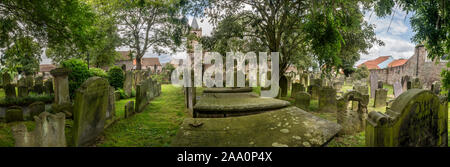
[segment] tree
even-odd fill
[[[310,62],[300,62],[307,57],[313,56],[314,61],[318,62],[319,66],[325,67],[323,73],[328,73],[332,71],[331,69],[342,66],[344,57],[347,61],[347,56],[355,56],[355,52],[362,52],[371,47],[370,43],[374,41],[374,34],[372,29],[364,24],[360,8],[358,4],[362,4],[366,8],[373,2],[370,0],[352,0],[348,1],[340,0],[327,0],[323,1],[301,0],[296,1],[284,0],[275,1],[271,0],[244,0],[240,1],[232,0],[197,0],[195,4],[207,6],[205,7],[193,7],[194,13],[200,13],[197,11],[207,9],[205,14],[211,18],[211,22],[216,24],[222,20],[226,20],[230,16],[240,17],[236,20],[243,21],[244,31],[243,35],[254,37],[260,41],[267,51],[280,53],[280,75],[283,75],[287,68],[291,65],[303,66],[315,64]],[[364,35],[362,39],[347,46],[345,39],[355,38],[351,34],[356,32],[360,35]],[[351,55],[342,51],[349,48]],[[356,58],[348,59],[354,62]],[[360,45],[361,42],[366,45]]]
[[[91,40],[88,37],[88,28],[93,22],[93,13],[90,11],[89,6],[76,0],[37,0],[29,1],[3,0],[0,3],[0,48],[7,48],[19,38],[26,36],[30,36],[44,47],[48,45],[52,46],[63,43],[70,44],[76,47],[83,48],[89,45]]]
[[[33,40],[33,38],[28,36],[29,37],[22,37],[16,40],[13,45],[9,47],[6,50],[3,58],[6,66],[8,69],[19,72],[23,72],[28,75],[29,74],[33,74],[39,71],[39,66],[41,59],[41,47],[38,43]]]
[[[48,57],[52,58],[54,62],[60,63],[59,62],[72,58],[85,59],[89,59],[89,64],[99,68],[102,67],[112,65],[119,55],[115,50],[115,48],[121,45],[120,36],[119,38],[117,23],[115,15],[112,13],[111,4],[100,0],[82,0],[91,7],[88,9],[94,14],[92,17],[92,24],[85,26],[86,39],[82,40],[89,40],[90,44],[84,47],[78,47],[71,43],[60,43],[55,45],[51,45],[46,51]]]
[[[119,24],[122,28],[120,30],[125,45],[133,49],[136,59],[136,69],[141,71],[141,60],[145,53],[151,48],[157,53],[166,52],[162,49],[165,47],[170,47],[175,51],[175,47],[181,44],[181,37],[186,31],[187,19],[181,16],[181,5],[183,5],[184,1],[172,0],[168,1],[160,0],[153,1],[147,0],[119,0],[114,2],[117,5],[116,12]]]
[[[364,79],[369,77],[370,73],[370,72],[366,66],[364,65],[356,69],[354,73],[353,74],[354,79],[359,80]]]

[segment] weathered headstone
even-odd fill
[[[27,97],[29,93],[28,87],[24,85],[20,85],[19,87],[18,85],[18,97],[23,97],[21,98],[26,97]]]
[[[54,115],[46,112],[44,112],[35,117],[35,123],[36,125],[34,131],[30,132],[27,131],[27,127],[23,124],[18,125],[13,127],[12,130],[15,141],[15,146],[18,147],[66,147],[65,126],[65,114],[59,113]]]
[[[402,76],[401,80],[402,88],[403,86],[403,91],[409,90],[408,89],[408,80],[409,82],[411,77],[407,75],[404,76]]]
[[[319,111],[322,112],[336,112],[337,108],[336,99],[336,90],[331,87],[327,86],[323,87],[321,87],[319,91]]]
[[[125,118],[128,118],[135,113],[134,105],[134,101],[130,101],[126,103],[125,108]]]
[[[303,92],[298,92],[294,94],[295,102],[295,106],[296,106],[301,109],[305,111],[309,111],[310,102],[311,98],[311,95],[307,94],[309,93]]]
[[[375,95],[374,103],[374,107],[385,107],[386,105],[387,98],[387,94],[388,90],[386,89],[377,89]]]
[[[115,91],[114,93],[115,97],[115,100],[118,101],[121,99],[121,96],[119,91]]]
[[[441,91],[440,88],[440,82],[439,81],[435,81],[435,83],[434,81],[431,87],[431,90],[434,94],[439,95]]]
[[[337,90],[341,90],[344,83],[340,81],[337,81],[333,83],[333,88],[335,88]]]
[[[448,103],[445,101],[440,101],[438,97],[430,91],[418,89],[411,89],[397,97],[385,114],[378,112],[371,112],[368,117],[365,132],[366,146],[371,147],[377,146],[386,147],[400,147],[404,146],[409,147],[429,147],[436,146],[447,147],[448,139]]]
[[[2,75],[2,80],[4,88],[7,84],[11,84],[11,76],[8,72],[4,72]]]
[[[29,115],[31,119],[31,120],[35,117],[33,116],[37,116],[44,112],[45,112],[45,103],[40,101],[32,103],[28,106],[29,110]]]
[[[91,77],[82,84],[80,88],[76,92],[74,106],[74,119],[73,132],[74,146],[87,146],[93,143],[98,135],[102,133],[104,129],[106,112],[108,107],[108,93],[110,89],[109,83],[105,78],[95,77]]]
[[[106,113],[105,119],[109,121],[114,121],[116,113],[115,112],[115,93],[114,95],[115,90],[114,87],[110,86],[108,93],[108,105]]]
[[[6,84],[4,87],[6,98],[16,98],[16,90],[14,85],[12,84]]]
[[[280,77],[279,85],[281,90],[281,97],[286,97],[288,92],[288,78],[287,80],[286,75],[285,77],[284,75]]]
[[[68,76],[70,72],[71,71],[65,68],[57,68],[55,69],[54,69],[50,72],[54,78],[54,90],[55,96],[54,94],[55,99],[54,103],[59,104],[70,102],[69,87]]]
[[[421,82],[419,78],[415,78],[412,80],[411,87],[413,89],[422,89],[423,88]]]
[[[126,71],[125,74],[125,78],[123,87],[125,94],[127,97],[131,97],[132,90],[133,84],[133,71]]]
[[[371,73],[370,76],[370,98],[374,98],[375,96],[375,92],[378,87],[378,77],[376,73]]]
[[[401,83],[398,81],[396,81],[393,86],[394,92],[394,96],[397,97],[401,94],[403,93],[403,89]]]
[[[10,106],[12,107],[8,107],[5,112],[5,120],[6,122],[10,122],[23,121],[24,120],[23,115],[23,111],[21,107],[17,106]]]
[[[293,83],[291,89],[291,97],[295,97],[294,96],[297,92],[306,91],[304,85],[301,83]]]
[[[369,95],[365,94],[361,94],[360,92],[356,91],[349,91],[337,100],[337,123],[343,127],[339,134],[352,134],[364,131],[365,127],[365,121],[367,117],[367,106],[369,102]],[[357,107],[350,110],[347,109],[349,102],[357,102]]]

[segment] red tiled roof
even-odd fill
[[[379,57],[373,60],[369,60],[357,66],[358,67],[362,67],[360,66],[364,65],[369,69],[381,69],[378,67],[378,63],[379,64],[387,60],[387,58],[388,60],[390,56],[383,56]]]
[[[391,62],[388,66],[389,67],[395,67],[404,65],[408,60],[409,59],[397,59],[399,60],[395,60]]]
[[[158,66],[162,66],[161,65],[158,57],[154,58],[143,58],[141,59],[141,63],[142,67],[150,66],[154,66],[154,65]],[[134,65],[136,65],[136,59],[134,59],[133,62]]]
[[[40,72],[49,72],[54,69],[56,68],[56,66],[52,64],[42,64],[38,67],[40,68]]]
[[[131,60],[130,56],[131,52],[132,51],[117,51],[120,55],[119,60]]]

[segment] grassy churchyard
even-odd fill
[[[190,117],[187,112],[184,105],[184,95],[181,88],[170,85],[162,85],[162,92],[159,97],[155,97],[147,106],[143,112],[131,116],[130,118],[124,119],[124,112],[125,104],[129,101],[134,101],[134,98],[124,99],[115,102],[116,119],[115,123],[105,129],[104,133],[97,138],[97,143],[93,146],[102,147],[163,147],[170,146],[172,141],[177,133],[184,118]],[[328,145],[328,147],[365,147],[365,136],[364,131],[353,135],[347,135],[335,137]],[[35,125],[33,121],[24,121],[22,122],[16,122],[8,123],[0,122],[0,146],[14,146],[14,139],[11,132],[11,127],[24,122],[29,131],[33,130]],[[312,100],[310,104],[310,113],[325,119],[336,122],[336,113],[322,113],[316,112],[318,108],[318,100]],[[72,121],[66,119],[66,135],[67,141],[71,141],[71,135]],[[368,111],[376,111],[385,112],[385,107],[373,108],[373,99],[370,99]],[[290,101],[292,106],[294,99],[290,95],[290,90],[288,96],[281,99]],[[352,88],[351,85],[344,85],[341,90],[344,92]],[[389,91],[388,98],[392,92],[392,86],[384,85]],[[0,98],[4,97],[3,89],[0,89]],[[200,96],[203,89],[197,89],[197,95]],[[259,88],[254,88],[255,93],[259,92]]]

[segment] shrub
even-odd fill
[[[131,97],[136,97],[136,91],[133,87],[132,89],[131,93]]]
[[[79,88],[83,82],[87,80],[90,76],[89,69],[88,71],[88,66],[86,63],[79,59],[70,59],[61,63],[61,66],[70,70],[71,70],[71,72],[68,77],[69,81],[69,88],[70,96],[72,99],[75,95],[75,90]]]
[[[128,98],[125,93],[123,89],[121,88],[120,88],[116,90],[117,93],[118,91],[120,95],[120,99],[127,99]]]
[[[91,68],[89,69],[90,77],[98,76],[97,77],[107,78],[108,74],[102,69],[98,68]]]
[[[116,89],[123,88],[123,83],[125,78],[124,77],[124,73],[122,69],[120,67],[114,66],[108,72],[108,80],[111,86],[112,86]]]
[[[0,99],[0,106],[4,107],[13,106],[27,106],[35,102],[40,101],[44,102],[45,103],[49,103],[53,102],[54,98],[54,96],[52,95],[36,95],[30,94],[29,96],[18,98],[8,98]]]

